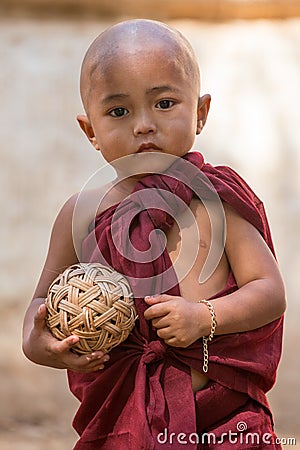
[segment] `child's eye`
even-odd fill
[[[110,111],[109,114],[113,117],[122,117],[128,114],[130,112],[127,109],[122,107],[118,107]]]
[[[167,100],[161,100],[161,101],[157,103],[156,107],[159,109],[167,109],[171,108],[174,104],[175,102],[171,100],[165,99]]]

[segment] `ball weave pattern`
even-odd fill
[[[81,354],[90,353],[97,350],[108,352],[126,339],[133,328],[137,317],[133,295],[129,284],[125,277],[111,268],[98,263],[79,263],[69,267],[53,281],[48,290],[48,294],[45,302],[48,312],[46,320],[48,326],[55,337],[60,340],[72,335],[77,335],[80,339],[78,343],[72,347],[74,351]]]

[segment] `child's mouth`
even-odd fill
[[[141,144],[139,148],[138,149],[137,153],[148,152],[153,152],[161,150],[158,146],[153,143],[150,142],[148,143]]]

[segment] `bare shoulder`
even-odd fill
[[[107,190],[107,186],[102,186],[97,189],[82,191],[71,196],[64,204],[60,210],[53,224],[47,256],[43,269],[34,294],[34,298],[39,297],[45,297],[49,286],[56,276],[72,264],[76,264],[81,258],[81,244],[84,237],[88,234],[89,226],[98,210],[96,206],[98,201],[104,194]]]
[[[232,255],[237,254],[242,252],[242,250],[252,246],[255,247],[259,247],[261,251],[261,249],[267,247],[265,243],[263,238],[255,227],[238,213],[233,207],[224,202],[223,205],[225,214],[226,222],[226,245],[227,253]]]
[[[224,207],[226,218],[226,238],[225,251],[239,287],[240,287],[251,281],[259,279],[268,278],[276,279],[281,286],[281,277],[279,271],[278,265],[271,251],[267,245],[263,237],[257,229],[230,206],[224,203]]]
[[[226,242],[230,243],[231,241],[236,243],[240,240],[247,241],[251,241],[254,243],[260,241],[264,241],[264,240],[259,231],[235,209],[227,203],[223,201],[223,206],[225,214],[226,222]]]
[[[73,250],[80,261],[81,257],[81,249],[84,238],[89,234],[97,216],[104,211],[121,200],[120,193],[116,190],[113,182],[111,182],[93,189],[83,190],[73,195],[64,205],[58,217],[56,225],[59,235],[64,236],[65,242],[69,242],[71,238],[69,248],[73,247]]]
[[[71,215],[72,227],[72,237],[75,250],[80,259],[82,241],[88,234],[90,230],[91,224],[93,224],[97,215],[110,206],[111,202],[109,201],[107,193],[110,193],[110,184],[107,184],[95,189],[84,190],[76,194],[70,200],[70,211],[66,214]]]

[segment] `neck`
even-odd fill
[[[125,177],[118,173],[116,178],[113,183],[116,190],[123,194],[127,195],[131,194],[136,184],[145,174],[138,176]]]

